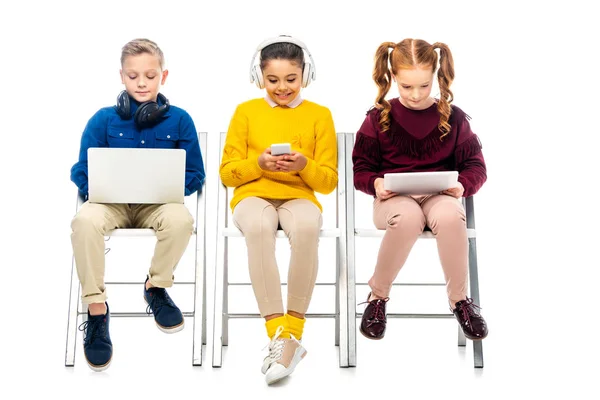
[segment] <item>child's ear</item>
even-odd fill
[[[119,74],[121,79],[122,84],[125,84],[124,78],[122,70],[119,70]]]
[[[168,70],[165,70],[162,72],[161,85],[164,85],[169,72]]]

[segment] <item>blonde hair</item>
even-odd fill
[[[121,66],[123,66],[125,59],[130,56],[135,56],[146,53],[156,56],[158,58],[161,68],[164,69],[164,56],[162,51],[155,42],[148,39],[140,38],[139,39],[135,39],[129,42],[123,46],[121,56]]]
[[[381,109],[380,122],[382,133],[390,129],[390,114],[391,106],[385,98],[391,86],[392,74],[396,75],[400,69],[412,69],[417,67],[428,68],[434,73],[438,63],[438,56],[435,50],[440,49],[440,64],[437,76],[440,89],[440,97],[437,106],[440,117],[438,127],[442,133],[440,141],[450,132],[451,125],[448,123],[451,113],[450,105],[453,100],[453,94],[450,87],[454,79],[454,67],[452,55],[447,45],[443,43],[437,42],[432,45],[421,39],[405,39],[399,43],[385,42],[378,47],[375,57],[375,65],[373,73],[373,78],[378,88],[378,94],[376,100],[377,108]],[[388,65],[391,64],[391,72]],[[388,49],[392,49],[391,54]]]

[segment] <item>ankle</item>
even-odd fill
[[[372,302],[370,301],[381,299],[379,300],[384,300],[388,298],[387,296],[383,297],[377,295],[372,292],[371,293],[369,296],[368,302]]]
[[[106,303],[92,303],[88,305],[88,310],[90,315],[93,316],[106,315],[107,311]]]

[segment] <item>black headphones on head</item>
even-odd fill
[[[161,107],[157,102],[149,101],[140,104],[133,116],[133,118],[137,126],[141,128],[151,126],[160,121],[160,120],[170,108],[169,100],[159,92],[158,96],[158,100],[164,104]],[[117,97],[117,103],[115,107],[117,114],[123,119],[127,120],[132,117],[130,109],[130,105],[131,101],[127,91],[123,90]]]

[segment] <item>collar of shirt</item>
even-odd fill
[[[288,104],[287,107],[291,108],[295,108],[301,104],[303,100],[300,94],[298,94],[297,97]],[[273,108],[277,106],[280,106],[267,94],[266,93],[265,99],[269,105]]]

